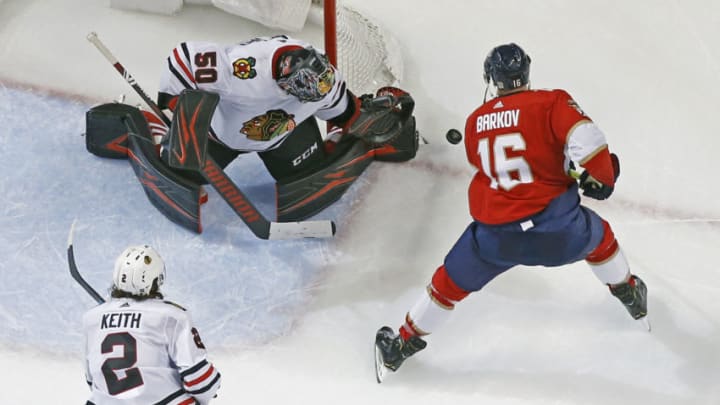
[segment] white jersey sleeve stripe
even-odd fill
[[[570,159],[581,164],[585,163],[601,150],[608,145],[604,134],[593,122],[587,121],[583,121],[570,131],[567,142],[567,151]]]
[[[203,394],[212,396],[219,387],[219,383],[221,376],[220,374],[213,365],[205,360],[203,360],[194,366],[186,370],[181,373],[185,390],[192,395],[197,396]]]
[[[321,119],[328,120],[335,118],[342,114],[347,108],[349,100],[348,92],[344,81],[335,89],[335,93],[332,96],[332,101],[325,107],[317,111],[316,116]]]
[[[215,372],[214,374],[215,376],[207,385],[201,388],[196,389],[192,390],[187,390],[187,392],[195,397],[199,397],[203,394],[210,393],[206,396],[214,396],[215,392],[219,389],[220,384],[219,383],[221,376],[219,373]]]
[[[192,89],[193,87],[192,85],[185,80],[185,76],[178,71],[173,64],[172,60],[172,56],[167,58],[168,64],[168,69],[172,74],[178,81],[182,86],[184,88],[188,89]]]
[[[206,368],[209,364],[207,360],[201,360],[201,361],[191,367],[190,367],[185,370],[181,371],[180,375],[184,380],[188,376],[196,373],[200,370]]]
[[[196,84],[194,77],[190,68],[189,57],[187,53],[187,49],[184,43],[180,45],[183,47],[183,52],[186,58],[184,60],[180,54],[177,47],[173,49],[173,55],[170,61],[171,66],[179,68],[181,72],[177,72],[182,76],[181,82],[188,82],[194,84],[192,85]]]
[[[347,83],[343,82],[337,94],[335,99],[327,109],[330,109],[335,108],[342,100],[344,96],[345,98],[346,92],[346,84]]]
[[[190,380],[186,378],[185,379],[185,387],[189,388],[202,383],[215,373],[215,369],[211,364],[208,369],[202,374],[196,378]]]

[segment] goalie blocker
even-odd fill
[[[413,159],[418,148],[418,136],[412,114],[414,103],[409,94],[397,88],[385,88],[378,91],[378,96],[364,95],[361,99],[358,117],[350,127],[345,129],[351,136],[345,136],[333,153],[326,156],[325,162],[312,170],[278,180],[277,185],[277,219],[282,222],[301,221],[319,212],[339,199],[373,160],[399,162]],[[173,156],[169,166],[159,156],[148,129],[146,119],[136,107],[111,102],[93,108],[86,113],[86,146],[88,151],[100,157],[120,159],[130,157],[130,162],[146,194],[154,206],[172,221],[193,232],[202,233],[200,210],[203,180],[185,170],[178,170],[179,167],[191,168],[179,162],[183,157],[192,169],[198,170],[204,156]],[[220,159],[219,155],[228,153],[227,149],[209,137],[207,155],[216,157],[220,170],[232,159]],[[215,105],[211,103],[203,112],[206,117],[201,127],[207,127]],[[176,116],[171,131],[179,130]],[[204,154],[205,145],[198,145],[197,151]],[[208,136],[196,136],[197,141],[204,142]],[[194,97],[199,101],[208,97]]]

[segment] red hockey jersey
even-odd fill
[[[465,143],[467,156],[470,163],[478,168],[469,188],[470,213],[475,220],[487,224],[502,224],[526,218],[544,209],[550,201],[564,192],[575,181],[567,174],[571,160],[583,165],[601,152],[607,157],[607,143],[603,134],[566,91],[560,90],[528,90],[495,98],[483,104],[468,117],[465,128]]]

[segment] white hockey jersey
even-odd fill
[[[86,378],[91,390],[90,404],[100,405],[127,404],[147,405],[152,404],[179,405],[206,404],[214,397],[220,385],[221,373],[207,360],[205,348],[188,312],[175,304],[158,299],[139,301],[127,298],[113,299],[86,312],[83,317],[83,329],[85,336]]]
[[[283,36],[257,38],[238,44],[227,46],[203,42],[186,42],[179,44],[168,58],[166,68],[163,72],[159,89],[160,94],[178,95],[185,89],[200,89],[220,94],[220,99],[210,125],[220,141],[231,148],[243,151],[265,151],[277,147],[298,124],[313,116],[323,120],[335,118],[346,110],[349,100],[346,91],[346,85],[340,73],[333,67],[335,80],[331,89],[317,102],[304,102],[282,90],[273,78],[273,64],[280,51],[292,47],[309,47],[308,43]]]

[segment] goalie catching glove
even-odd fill
[[[414,107],[414,101],[410,94],[398,88],[392,87],[383,87],[378,90],[375,96],[371,94],[366,94],[359,97],[359,115],[344,128],[345,133],[361,139],[371,145],[384,145],[392,142],[403,133],[405,123],[411,118]]]

